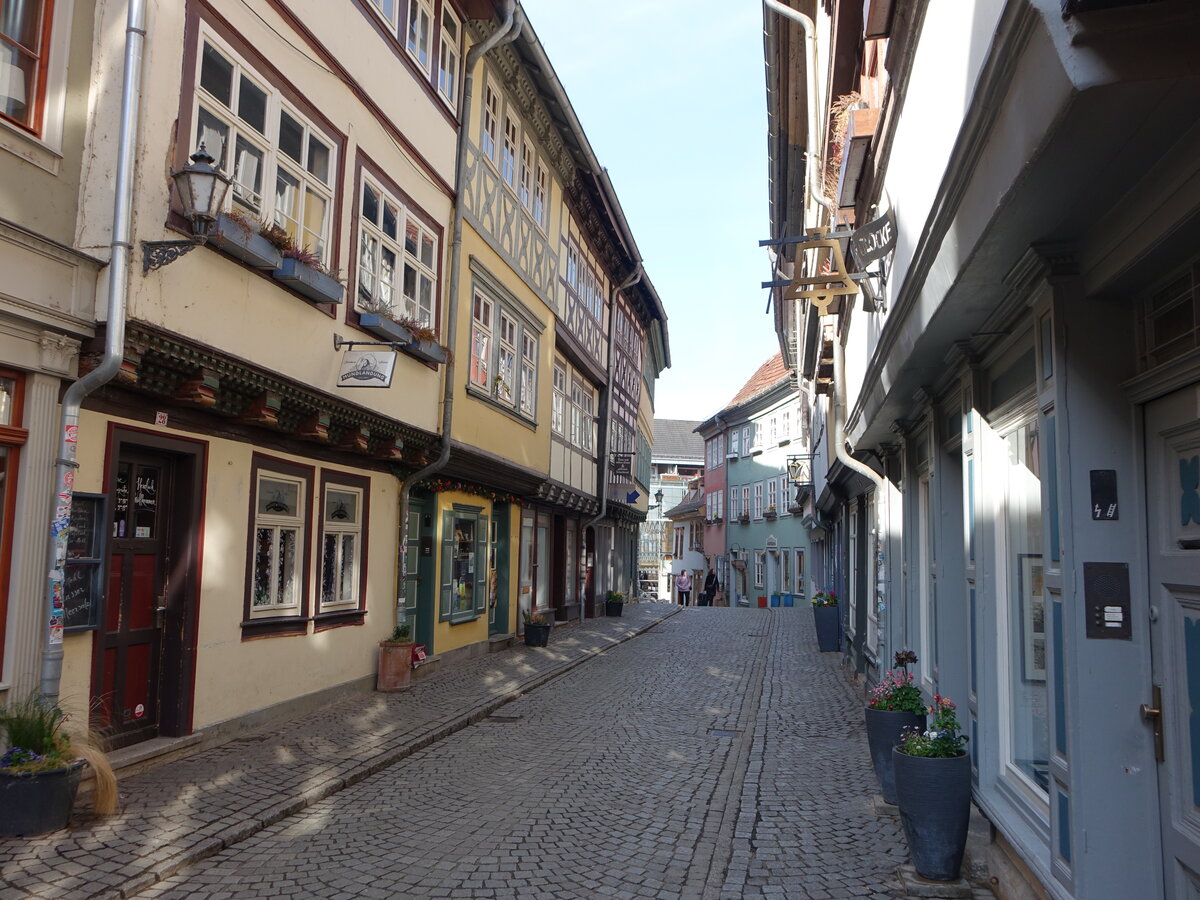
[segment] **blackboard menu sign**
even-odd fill
[[[98,627],[103,599],[102,585],[105,537],[106,497],[102,494],[74,493],[72,501],[71,526],[68,535],[63,589],[64,629],[69,632],[94,629]]]

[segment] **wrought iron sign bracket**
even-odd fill
[[[201,242],[193,240],[183,240],[181,241],[142,241],[143,255],[143,275],[162,267],[174,261],[199,246]]]
[[[335,352],[345,348],[352,350],[357,346],[364,346],[387,347],[391,348],[394,352],[398,352],[404,345],[398,342],[378,341],[357,341],[347,340],[335,333],[333,336],[333,344]]]

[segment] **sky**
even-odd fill
[[[778,350],[772,319],[767,313],[768,292],[759,285],[770,278],[769,260],[757,241],[768,236],[767,138],[761,4],[750,0],[734,3],[723,0],[520,0],[601,163],[609,172],[651,280],[667,312],[671,367],[663,372],[656,389],[656,418],[703,420],[722,409],[757,369]]]

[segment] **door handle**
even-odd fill
[[[1140,714],[1143,720],[1153,724],[1154,731],[1156,760],[1161,763],[1165,760],[1162,702],[1162,690],[1160,685],[1153,685],[1153,694],[1152,705],[1143,703],[1140,707]]]

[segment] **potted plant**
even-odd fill
[[[22,700],[10,700],[0,712],[0,729],[4,734],[6,750],[0,757],[0,837],[33,836],[59,830],[67,826],[85,764],[92,766],[95,779],[94,810],[102,816],[114,812],[117,804],[116,779],[104,753],[84,736],[74,739],[64,728],[66,717],[58,706],[36,693]]]
[[[773,505],[769,505],[764,512],[764,518],[771,520],[777,518],[777,508]]]
[[[895,653],[895,669],[889,671],[871,691],[865,712],[868,741],[872,760],[884,801],[893,805],[897,803],[894,771],[892,763],[892,751],[906,732],[914,729],[924,731],[926,723],[926,708],[912,674],[908,672],[907,665],[917,663],[917,655],[909,649]]]
[[[606,592],[605,609],[606,616],[615,617],[620,617],[622,613],[624,601],[624,596],[623,592],[615,590],[610,590]]]
[[[406,621],[400,621],[388,638],[380,642],[377,672],[377,692],[395,692],[407,689],[411,682],[413,644],[411,638],[411,625]]]
[[[935,694],[933,704],[927,708],[933,721],[928,730],[914,729],[906,732],[900,744],[892,750],[900,817],[917,875],[930,880],[951,882],[959,877],[969,824],[971,795],[971,764],[965,749],[967,737],[961,734],[954,703],[948,698]]]
[[[523,614],[525,628],[524,632],[525,644],[530,647],[547,647],[551,626],[543,615],[531,609]]]
[[[431,327],[412,317],[403,315],[394,317],[395,321],[409,332],[411,338],[403,348],[406,352],[424,361],[436,364],[446,363],[448,350],[438,343],[436,333]]]
[[[286,245],[280,251],[282,259],[278,268],[272,273],[273,277],[307,298],[316,302],[341,303],[345,287],[324,265],[318,256],[306,247],[301,247],[288,238]]]
[[[255,268],[274,271],[280,266],[281,254],[275,243],[268,235],[271,229],[268,225],[239,211],[219,213],[208,241],[227,253]]]
[[[838,605],[838,599],[835,591],[818,590],[812,599],[812,604],[819,652],[832,652],[839,650],[840,609]]]

